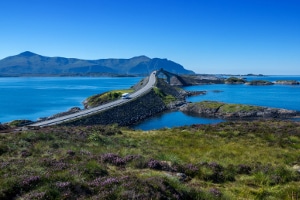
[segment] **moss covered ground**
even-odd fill
[[[8,131],[0,134],[0,199],[299,199],[300,193],[300,124],[296,122],[282,121],[253,121],[251,122],[227,122],[214,125],[197,125],[166,129],[147,131],[142,131],[114,126],[99,126],[71,127],[59,126],[40,128],[36,130]]]

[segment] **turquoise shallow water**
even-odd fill
[[[82,108],[82,101],[89,96],[111,90],[128,88],[140,81],[142,77],[119,78],[103,77],[92,78],[88,77],[53,77],[31,78],[17,77],[15,78],[0,78],[0,105],[1,109],[0,116],[0,122],[7,122],[16,119],[26,119],[35,120],[41,117],[50,116],[59,112],[65,111],[73,107],[77,106]],[[207,95],[191,97],[187,100],[192,102],[207,100],[215,100],[230,103],[242,103],[288,109],[300,110],[300,86],[277,85],[267,86],[228,85],[227,85],[204,85],[185,87],[186,90],[203,90],[207,91]],[[217,123],[222,120],[216,119],[209,119],[190,116],[180,112],[168,112],[153,118],[151,118],[135,126],[135,128],[145,130],[194,124],[199,123],[205,124],[210,123]],[[276,80],[296,80],[300,81],[300,76],[290,76],[286,77],[280,76],[272,76],[268,77],[247,77],[247,79],[260,79],[273,81]]]

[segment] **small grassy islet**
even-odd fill
[[[134,91],[133,89],[126,89],[122,90],[115,90],[107,92],[100,94],[94,95],[88,98],[87,98],[86,102],[88,106],[93,107],[101,105],[114,100],[121,98],[122,94],[126,93],[130,93]]]

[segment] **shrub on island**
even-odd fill
[[[242,84],[246,83],[246,80],[235,77],[231,77],[225,80],[225,84]]]

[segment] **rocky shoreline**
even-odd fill
[[[227,104],[220,102],[210,102],[208,101],[196,103],[188,103],[185,98],[191,96],[204,95],[208,92],[204,91],[186,91],[180,88],[168,84],[163,79],[159,79],[156,86],[153,91],[150,92],[151,94],[141,97],[132,103],[128,105],[121,106],[116,109],[113,109],[106,112],[97,114],[97,116],[85,117],[76,122],[68,123],[79,125],[80,123],[85,124],[108,124],[117,123],[120,125],[131,125],[142,121],[149,117],[151,117],[168,110],[179,110],[183,112],[196,114],[202,117],[230,119],[256,119],[267,118],[286,119],[300,116],[299,112],[290,110],[253,106],[238,104]],[[262,81],[246,81],[246,80],[233,77],[226,79],[219,79],[216,77],[205,77],[205,79],[209,84],[213,84],[212,79],[216,85],[220,83],[227,84],[240,84],[259,85],[282,84],[295,85],[300,83],[296,81],[278,81],[274,82]],[[67,111],[59,113],[49,117],[40,118],[38,121],[48,120],[78,112],[82,109],[75,107]],[[25,120],[16,120],[7,124],[15,126],[25,126],[33,122]],[[137,90],[147,82],[147,77],[131,88]],[[193,78],[200,80],[200,77],[194,75]],[[203,80],[197,84],[205,84],[204,78]],[[217,90],[213,92],[223,92],[218,90]],[[179,77],[177,81],[182,80]]]
[[[299,85],[300,83],[299,81],[293,80],[277,80],[273,82],[265,80],[255,80],[249,81],[248,82],[246,78],[241,78],[238,76],[232,76],[228,78],[219,77],[212,75],[208,76],[200,75],[187,75],[180,77],[181,83],[178,83],[179,79],[176,84],[176,85],[180,85],[184,86],[193,85],[212,84],[231,84],[235,85],[236,84],[257,85],[272,85],[276,84],[281,85]]]

